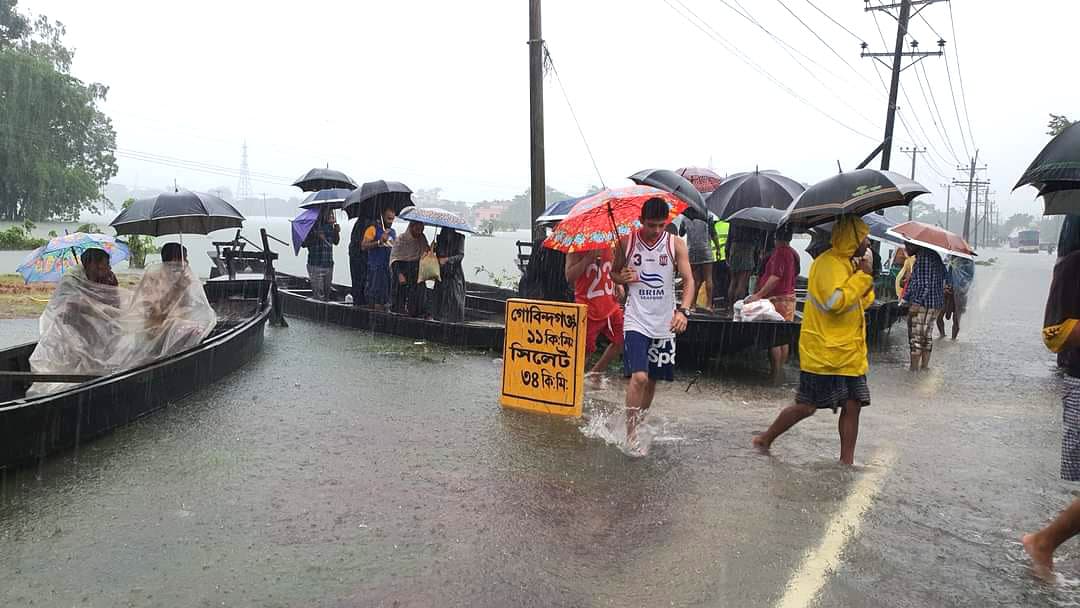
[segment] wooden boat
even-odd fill
[[[310,284],[306,278],[279,273],[277,281],[285,315],[416,339],[422,339],[456,346],[501,351],[503,346],[505,304],[507,299],[518,296],[511,290],[471,283],[467,284],[466,308],[468,321],[461,323],[447,323],[418,319],[351,306],[341,301],[322,302],[310,298]],[[687,364],[700,365],[718,355],[793,343],[798,338],[799,322],[783,322],[739,323],[725,318],[693,314],[686,333],[678,337],[679,361]],[[334,289],[337,298],[342,298],[349,288],[335,284]]]
[[[311,298],[310,281],[306,278],[278,272],[277,281],[282,311],[286,315],[326,323],[419,340],[423,340],[465,348],[502,351],[505,330],[503,323],[505,299],[497,306],[491,304],[490,299],[482,296],[476,298],[466,295],[466,320],[462,322],[446,322],[377,311],[345,303],[343,298],[349,291],[349,286],[333,285],[333,301],[322,301]],[[484,304],[483,308],[475,308],[472,304]]]
[[[218,380],[243,366],[261,350],[264,338],[264,326],[270,314],[271,281],[260,278],[244,280],[226,280],[207,282],[205,291],[219,318],[211,335],[195,348],[131,369],[99,377],[55,374],[35,374],[30,371],[29,358],[37,343],[33,342],[0,351],[0,469],[41,461],[49,454],[79,446],[86,441],[155,411]],[[72,387],[59,392],[26,399],[26,390],[34,381],[77,382]]]

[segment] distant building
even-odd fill
[[[478,203],[472,207],[472,211],[473,219],[476,224],[482,223],[488,220],[497,220],[506,209],[508,205],[504,203]]]

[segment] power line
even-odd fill
[[[562,93],[586,150],[595,171],[602,187],[606,189],[604,181],[585,135],[556,68],[546,42],[542,42],[544,56],[547,64],[553,73]]]
[[[860,72],[826,41],[797,14],[781,0],[776,1],[818,40],[824,45],[850,69],[865,81],[869,83],[865,76]]]
[[[917,66],[916,71],[916,76],[925,101],[927,101],[927,90],[929,90],[929,96],[932,101],[934,112],[931,113],[931,119],[939,136],[940,136],[952,155],[955,162],[959,163],[961,162],[946,131],[942,128],[944,125],[933,91],[926,73],[925,66]],[[922,75],[919,74],[918,67],[922,67]],[[923,85],[924,79],[926,85],[924,89]],[[937,119],[933,116],[936,111]],[[939,125],[939,119],[942,123]]]
[[[967,140],[964,136],[963,124],[961,121],[959,106],[957,103],[955,92],[951,76],[951,70],[949,67],[948,55],[945,59],[946,72],[948,79],[949,87],[959,130],[960,130],[962,143],[964,147],[966,155],[970,157],[970,151],[967,144]]]
[[[973,147],[977,148],[973,135],[973,131],[971,127],[970,119],[970,115],[966,101],[966,94],[964,88],[958,50],[955,23],[951,2],[949,2],[949,12],[952,35],[952,43],[957,64],[958,79],[960,84],[962,101],[963,101],[965,116],[968,128],[968,134]]]
[[[803,63],[788,50],[794,51],[839,80],[845,80],[823,65],[775,35],[758,21],[738,0],[733,0],[738,9],[734,7],[726,0],[719,0],[728,8],[753,24],[763,31],[782,47],[780,48],[815,81],[825,90],[858,116],[872,126],[876,126],[876,122],[867,116],[858,108],[852,104],[832,87],[823,82],[815,72]]]
[[[939,39],[943,39],[944,37],[940,35],[930,22],[926,18],[921,12],[917,14],[922,20],[931,30]],[[955,40],[954,43],[955,45]]]
[[[680,16],[730,53],[736,56],[741,61],[773,82],[776,86],[808,107],[814,110],[838,125],[855,134],[872,141],[877,141],[877,138],[866,134],[854,128],[824,111],[783,83],[757,63],[736,48],[714,29],[709,26],[680,0],[673,0],[682,6],[686,11],[706,25],[704,26],[677,9],[669,0],[662,0],[665,4]]]
[[[856,34],[835,19],[829,14],[820,8],[811,0],[806,0],[807,3],[833,23],[848,33],[860,43],[864,41],[861,37]]]
[[[909,124],[906,120],[903,112],[897,112],[897,117],[908,136],[908,139],[914,143],[915,138],[912,130]],[[885,82],[883,77],[880,72],[880,69],[876,63],[874,63],[875,72],[883,89],[888,91],[888,86]],[[932,171],[942,178],[949,179],[940,169],[935,163],[931,162],[929,165]],[[932,158],[928,156],[926,159],[932,162]]]
[[[815,74],[788,52],[788,49],[797,53],[835,78],[841,79],[838,75],[822,64],[793,46],[781,38],[775,35],[750,14],[749,10],[744,7],[738,0],[733,0],[739,8],[737,9],[730,4],[727,0],[720,0],[725,6],[763,31],[784,49],[788,54],[794,60],[817,80],[820,81]]]

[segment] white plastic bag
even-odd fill
[[[761,321],[784,321],[783,316],[777,312],[772,302],[766,299],[762,299],[749,303],[744,302],[740,309],[740,314],[737,320],[748,322]]]

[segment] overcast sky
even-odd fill
[[[237,188],[242,143],[247,140],[253,192],[285,197],[299,194],[287,184],[311,167],[329,164],[358,180],[397,179],[417,188],[444,187],[446,197],[467,200],[511,197],[529,184],[528,0],[297,2],[222,0],[145,1],[22,0],[20,8],[65,22],[68,44],[76,49],[74,75],[110,86],[106,109],[116,127],[120,172],[115,181],[131,186],[164,187],[174,179],[190,189]],[[606,185],[626,185],[625,175],[650,167],[711,166],[721,174],[769,167],[809,183],[856,165],[881,141],[887,101],[872,59],[858,57],[861,38],[875,51],[885,51],[873,18],[860,0],[813,0],[859,39],[826,19],[808,0],[740,0],[760,28],[732,10],[733,0],[545,0],[542,32]],[[910,30],[923,50],[934,50],[938,31],[944,38],[963,131],[958,124],[943,58],[933,57],[902,73],[901,111],[913,133],[898,123],[892,169],[909,173],[910,159],[898,147],[929,144],[932,153],[918,157],[917,180],[934,189],[933,202],[944,208],[946,183],[977,145],[1004,213],[1040,210],[1029,188],[1010,195],[1009,189],[1046,140],[1045,125],[1050,111],[1080,118],[1080,80],[1071,77],[1080,4],[1074,0],[952,0],[957,36],[953,39],[947,2],[927,6]],[[547,181],[564,192],[577,193],[599,182],[556,80],[550,74],[545,84]],[[896,21],[877,12],[889,48],[895,40]],[[784,8],[789,8],[838,52],[839,58]],[[970,117],[966,116],[959,85],[961,74]]]

